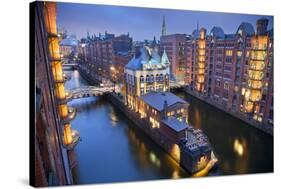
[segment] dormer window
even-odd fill
[[[237,33],[241,36],[243,35],[243,30],[240,28]]]

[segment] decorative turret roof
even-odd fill
[[[152,47],[153,47],[157,46],[157,43],[155,35],[152,42]]]
[[[255,32],[253,27],[252,24],[251,24],[247,22],[242,22],[239,26],[237,32],[238,34],[240,30],[241,31],[245,32],[246,36],[250,36],[254,35]]]
[[[165,48],[163,54],[161,58],[161,62],[168,65],[170,64],[170,62],[166,53],[166,52]]]
[[[167,68],[168,64],[166,63],[169,62],[167,55],[161,58],[160,57],[156,50],[148,47],[147,46],[143,46],[129,62],[125,67],[126,69],[137,70],[142,70],[159,69],[163,69]],[[161,61],[164,60],[164,62]]]
[[[223,29],[220,27],[214,26],[211,30],[210,35],[219,39],[220,38],[224,38],[225,36]]]

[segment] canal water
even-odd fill
[[[191,176],[172,159],[157,145],[141,131],[136,128],[131,126],[133,123],[125,117],[125,115],[104,99],[101,97],[86,97],[88,98],[77,99],[67,103],[77,109],[77,114],[75,119],[71,123],[73,128],[80,132],[81,140],[75,148],[75,152],[77,157],[77,165],[73,171],[74,179],[77,184],[86,184],[145,180],[179,178],[185,178]],[[197,128],[201,128],[208,136],[212,144],[219,159],[219,167],[221,175],[269,172],[273,172],[273,138],[214,108],[201,102],[194,98],[181,92],[176,92],[178,96],[182,97],[191,103],[189,119],[191,124]],[[72,77],[66,84],[66,89],[73,89],[87,84],[79,74],[77,70],[67,72]]]

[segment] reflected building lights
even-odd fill
[[[159,158],[157,158],[157,156],[152,152],[150,152],[149,155],[149,157],[152,163],[158,167],[160,167],[161,163]]]
[[[174,170],[172,174],[172,179],[179,179],[180,178],[179,173],[179,171],[178,170]]]
[[[79,79],[80,76],[78,71],[76,70],[75,69],[73,76],[75,83],[75,84],[77,88],[80,87],[80,82],[79,81],[80,77]]]
[[[235,139],[234,142],[233,146],[234,150],[239,156],[243,156],[244,152],[244,148],[242,143],[237,139]]]

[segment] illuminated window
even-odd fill
[[[250,90],[248,88],[245,92],[245,99],[247,99],[248,100],[250,96]]]
[[[224,83],[224,89],[227,90],[229,89],[229,85],[226,81],[226,83]]]
[[[241,93],[243,96],[245,93],[245,88],[242,88]]]
[[[155,118],[150,117],[149,120],[151,124],[152,128],[159,128],[160,126],[159,122],[154,119]]]
[[[181,122],[182,122],[182,117],[178,117],[177,119]]]
[[[232,50],[226,50],[225,54],[226,52],[226,56],[232,56]]]
[[[240,57],[242,56],[242,51],[237,51],[237,56]]]
[[[160,128],[160,125],[158,121],[155,121],[155,126],[158,128]]]
[[[239,88],[238,86],[235,86],[234,89],[235,92],[238,92]]]

